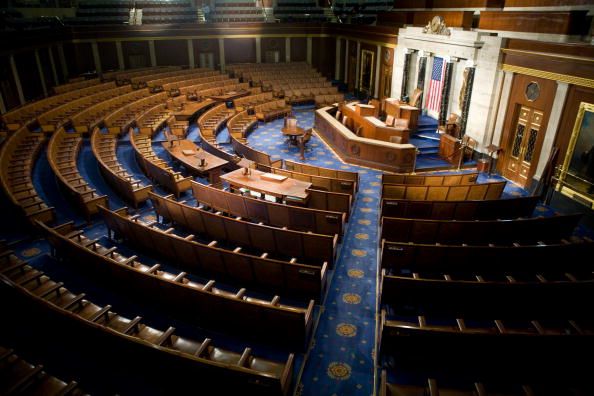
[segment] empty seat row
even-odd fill
[[[95,128],[91,137],[91,144],[93,153],[98,162],[100,171],[105,179],[110,185],[116,191],[136,208],[148,199],[149,192],[152,191],[152,185],[145,185],[126,170],[119,161],[116,154],[116,147],[118,142],[119,134]]]
[[[255,114],[258,120],[267,122],[275,119],[284,117],[292,113],[292,107],[288,105],[284,99],[280,99],[261,104],[254,107]]]
[[[74,227],[71,222],[52,229],[42,225],[45,234],[53,248],[54,253],[70,262],[75,270],[89,275],[124,292],[141,301],[150,301],[187,320],[200,326],[264,341],[268,340],[295,348],[303,349],[313,325],[313,300],[304,308],[280,303],[280,297],[276,296],[270,301],[250,296],[245,288],[229,291],[216,287],[214,279],[203,283],[192,281],[184,271],[176,274],[161,269],[159,265],[149,265],[141,263],[136,256],[124,256],[113,248],[107,248]],[[273,339],[282,334],[282,338]]]
[[[108,197],[99,193],[83,178],[78,169],[77,158],[83,142],[81,134],[77,132],[67,132],[61,128],[53,134],[48,145],[48,161],[61,186],[67,191],[69,195],[85,215],[87,219],[98,212],[98,205],[108,206]]]
[[[382,184],[382,198],[387,199],[424,200],[435,201],[487,200],[500,199],[506,185],[506,181],[498,181],[478,184],[436,186],[432,185],[394,184]]]
[[[3,254],[0,258],[1,299],[12,303],[6,305],[4,313],[13,320],[17,320],[34,328],[44,329],[41,336],[51,339],[53,343],[62,342],[81,349],[100,366],[106,365],[112,369],[142,375],[148,386],[165,385],[168,391],[180,392],[199,383],[202,390],[210,392],[250,392],[263,395],[287,395],[292,375],[294,355],[290,354],[285,362],[266,359],[254,354],[250,348],[237,352],[219,347],[210,337],[200,341],[177,334],[174,327],[161,330],[144,324],[141,316],[130,319],[114,312],[111,305],[99,306],[88,300],[84,293],[76,294],[66,288],[63,283],[54,281],[42,272],[21,261],[14,254]],[[170,380],[177,375],[176,382]]]
[[[51,207],[39,196],[32,179],[32,174],[36,159],[41,151],[46,137],[41,133],[30,132],[26,127],[22,127],[7,138],[0,149],[0,178],[2,187],[12,204],[30,221],[39,220],[43,222],[52,222],[55,218],[55,209]]]
[[[230,242],[247,248],[251,248],[277,255],[296,257],[318,266],[322,262],[327,262],[331,269],[335,258],[338,239],[338,235],[331,236],[308,232],[291,230],[248,221],[240,217],[234,216],[225,216],[220,212],[207,210],[202,206],[191,206],[183,202],[178,202],[168,197],[163,197],[151,192],[150,197],[157,216],[172,222],[191,232],[217,240]]]
[[[342,236],[346,217],[346,213],[312,209],[270,202],[240,195],[192,182],[192,189],[196,200],[211,208],[230,214],[277,227],[286,227],[290,229],[302,231],[310,231],[321,234]]]
[[[212,241],[208,244],[199,242],[189,235],[184,237],[175,234],[173,229],[163,230],[158,224],[142,223],[137,216],[130,215],[124,210],[112,211],[101,209],[104,219],[110,231],[133,245],[158,255],[169,260],[182,270],[197,274],[211,274],[221,279],[225,279],[244,285],[254,286],[275,293],[283,293],[297,296],[301,298],[320,300],[322,294],[325,289],[328,264],[322,263],[316,266],[298,263],[294,260],[286,261],[268,258],[268,254],[257,255],[244,253],[239,246],[233,250],[224,249],[217,246],[217,241]]]
[[[150,179],[172,192],[178,197],[185,191],[191,188],[190,181],[191,177],[185,177],[180,173],[173,170],[166,161],[158,157],[154,152],[152,148],[152,129],[148,128],[142,128],[137,131],[132,127],[129,132],[130,140],[132,144],[138,164],[143,171]]]

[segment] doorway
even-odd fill
[[[544,117],[544,112],[525,106],[520,106],[515,120],[510,138],[506,145],[508,154],[504,166],[504,176],[523,187],[528,185],[538,163],[538,158],[534,155],[538,150],[537,144],[542,144],[542,140],[538,137],[542,133],[541,128]]]

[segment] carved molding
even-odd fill
[[[447,28],[444,19],[440,16],[434,16],[423,29],[423,33],[427,34],[431,34],[449,36],[451,35],[451,30]]]

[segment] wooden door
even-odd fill
[[[539,134],[546,132],[541,127],[544,116],[543,112],[526,106],[521,106],[518,112],[510,138],[508,142],[506,151],[509,153],[506,157],[506,161],[504,169],[504,176],[522,186],[528,185],[538,163],[538,157],[535,157],[534,153],[539,151],[536,144],[542,144],[542,139],[539,139]]]

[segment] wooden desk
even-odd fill
[[[401,103],[400,101],[393,99],[385,99],[385,110],[387,115],[391,115],[395,118],[402,118],[408,120],[409,129],[413,130],[417,128],[418,126],[419,109],[406,103]]]
[[[461,152],[461,145],[460,141],[456,138],[450,135],[443,133],[440,138],[439,156],[445,160],[455,165],[459,163]]]
[[[297,126],[295,127],[285,127],[281,128],[281,133],[282,131],[283,135],[288,136],[291,144],[297,144],[297,138],[298,136],[302,136],[305,132],[306,131],[302,128]]]
[[[308,196],[306,189],[310,188],[311,183],[288,178],[281,182],[262,179],[261,176],[267,172],[251,169],[251,175],[244,175],[242,167],[239,169],[222,175],[221,179],[228,182],[231,186],[245,188],[282,199],[287,196],[296,197],[305,200]]]
[[[239,91],[230,91],[225,93],[221,95],[208,96],[210,99],[221,102],[225,102],[245,96],[250,94],[250,91],[246,90],[243,90]]]
[[[399,144],[359,137],[337,120],[328,112],[335,111],[333,107],[325,107],[315,111],[315,130],[320,138],[330,145],[339,157],[345,162],[398,173],[413,172],[416,154],[416,147],[410,144]]]
[[[163,142],[162,145],[169,153],[174,158],[183,164],[191,174],[203,177],[208,174],[209,182],[212,184],[218,183],[220,178],[221,168],[229,163],[228,161],[211,154],[200,148],[190,140],[178,140],[171,148],[169,142]],[[193,151],[193,154],[187,155],[183,153],[183,150],[189,150]],[[205,162],[205,166],[200,166],[201,158],[204,158]]]
[[[172,112],[175,117],[176,121],[187,121],[191,118],[197,113],[201,111],[205,110],[212,106],[216,104],[216,102],[210,99],[205,100],[200,102],[189,101],[184,103],[182,111]]]
[[[351,121],[347,121],[347,125],[354,133],[361,127],[360,137],[371,139],[380,140],[388,142],[391,136],[399,136],[402,143],[408,143],[410,132],[408,128],[397,128],[388,126],[380,120],[372,116],[364,116],[360,114],[360,105],[347,104],[347,105],[341,107],[340,109],[344,115],[348,117]]]

